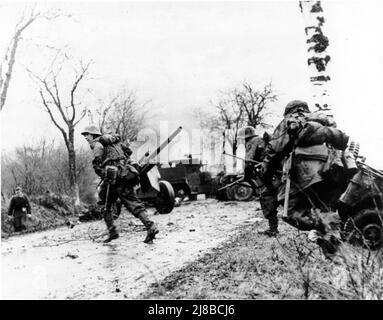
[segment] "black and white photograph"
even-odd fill
[[[149,303],[141,311],[148,319],[157,317],[184,318],[215,317],[245,319],[234,301],[277,300],[383,300],[383,2],[375,0],[268,1],[0,1],[1,233],[1,300],[123,300]],[[175,304],[175,300],[189,302],[188,306]]]

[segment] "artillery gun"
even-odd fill
[[[147,152],[135,165],[139,173],[140,183],[137,190],[137,194],[139,199],[154,206],[158,213],[163,214],[169,213],[173,210],[175,202],[175,194],[172,185],[167,181],[162,178],[158,169],[158,165],[157,161],[153,161],[160,153],[179,133],[182,129],[181,125],[154,151],[151,153]]]
[[[140,183],[135,187],[136,189],[138,198],[146,203],[155,207],[160,214],[165,214],[169,213],[173,210],[175,202],[175,197],[174,190],[169,182],[162,179],[157,167],[157,162],[151,161],[152,159],[156,158],[159,154],[179,133],[183,127],[179,127],[152,153],[147,152],[137,163],[131,163],[139,171]],[[80,216],[80,221],[86,221],[95,219],[102,219],[103,215],[100,208],[96,207],[92,207],[87,213]],[[122,205],[120,198],[112,205],[113,218],[116,219],[121,215]]]

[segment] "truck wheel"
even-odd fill
[[[172,186],[168,181],[162,180],[158,182],[160,186],[160,191],[157,197],[154,206],[158,212],[158,213],[163,214],[167,214],[171,212],[173,210],[175,202],[175,197],[174,190]]]
[[[173,188],[177,197],[181,198],[182,200],[190,194],[190,189],[188,185],[186,184],[180,184],[182,185],[178,185]]]
[[[239,184],[232,187],[233,191],[234,199],[238,201],[248,201],[252,198],[254,191],[253,193],[253,189],[250,184],[251,183],[245,182],[243,182]]]
[[[352,244],[360,245],[372,250],[376,250],[382,247],[383,243],[383,214],[375,209],[365,209],[357,214],[356,216],[348,218],[344,225],[343,230],[343,238]]]

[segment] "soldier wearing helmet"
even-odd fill
[[[275,237],[278,233],[278,225],[277,210],[278,206],[277,199],[277,195],[274,190],[270,190],[264,185],[260,190],[260,202],[264,216],[268,221],[269,228],[258,233],[273,237]],[[246,126],[239,131],[240,135],[245,137],[245,145],[246,151],[245,158],[248,160],[252,160],[262,162],[264,158],[266,147],[270,138],[267,132],[261,137],[256,134],[256,130],[251,126]],[[249,161],[245,161],[245,180],[256,179],[252,162]]]
[[[130,212],[143,223],[147,230],[147,235],[144,241],[146,243],[151,243],[155,236],[159,232],[155,223],[149,219],[144,205],[138,198],[134,187],[139,181],[137,170],[130,164],[130,156],[132,152],[128,146],[122,142],[118,135],[102,134],[96,126],[91,125],[85,128],[81,133],[88,142],[93,153],[93,167],[96,173],[103,181],[100,187],[99,195],[100,199],[99,204],[106,204],[104,215],[104,220],[109,232],[109,237],[103,242],[109,242],[115,239],[119,236],[113,221],[112,209],[112,205],[119,199],[129,212]],[[116,181],[112,183],[108,182],[106,168],[108,166],[112,166],[116,168],[117,174]],[[109,195],[107,199],[107,189],[109,183]]]
[[[310,113],[309,107],[308,106],[306,102],[299,100],[293,100],[286,105],[284,113],[284,117],[285,117],[292,114],[303,113]]]
[[[285,196],[288,195],[287,216],[281,219],[300,230],[314,230],[319,235],[317,242],[321,247],[324,253],[328,257],[335,253],[337,246],[332,234],[330,224],[317,213],[318,211],[327,212],[333,208],[337,193],[336,186],[326,174],[327,168],[332,166],[332,155],[338,151],[343,150],[347,147],[348,136],[336,128],[333,120],[325,115],[316,113],[311,113],[306,102],[295,100],[287,104],[284,114],[284,118],[275,130],[267,147],[264,165],[265,170],[264,179],[266,184],[271,185],[270,180],[271,176],[285,164],[287,158],[291,158],[291,166],[289,175],[282,182],[277,190],[279,203],[283,204]],[[286,190],[288,178],[290,182],[291,188]]]

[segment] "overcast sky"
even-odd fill
[[[281,114],[286,103],[294,99],[310,100],[310,90],[303,19],[299,10],[298,1],[202,2],[87,2],[71,3],[47,3],[51,7],[60,8],[66,13],[74,15],[74,19],[59,19],[49,22],[36,22],[24,34],[25,39],[20,45],[15,68],[6,104],[1,114],[1,142],[3,150],[11,150],[20,145],[38,140],[42,137],[55,138],[58,142],[62,138],[43,110],[35,84],[25,71],[25,64],[38,72],[47,64],[45,50],[35,44],[46,44],[57,47],[67,46],[73,56],[94,61],[90,71],[92,78],[85,85],[94,89],[87,102],[92,104],[123,85],[133,89],[141,101],[150,100],[160,117],[155,120],[170,120],[170,131],[180,125],[190,128],[196,127],[191,121],[192,107],[209,107],[209,101],[217,97],[219,91],[235,87],[246,81],[260,87],[271,80],[280,97],[274,108]],[[329,52],[332,58],[329,71],[331,76],[331,100],[338,127],[360,142],[368,163],[383,168],[383,93],[382,89],[383,59],[383,49],[381,33],[383,29],[381,14],[383,7],[380,1],[322,1],[326,20],[325,31],[330,41]],[[8,3],[0,1],[0,51],[1,57],[24,7],[23,3]],[[76,134],[76,145],[83,145],[83,138]],[[85,118],[79,126],[83,127],[88,123]]]

